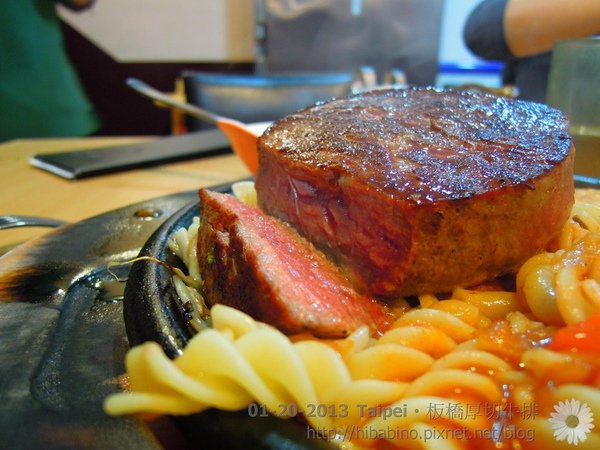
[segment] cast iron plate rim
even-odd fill
[[[176,303],[174,290],[171,280],[172,275],[170,271],[161,265],[149,260],[140,260],[133,263],[125,288],[123,309],[126,331],[130,346],[138,345],[148,341],[154,341],[159,343],[167,355],[172,358],[179,355],[192,335]],[[181,209],[164,222],[148,239],[140,252],[139,256],[148,256],[156,258],[166,262],[168,254],[167,241],[170,235],[180,228],[187,227],[192,223],[193,217],[199,215],[199,202],[194,202]]]

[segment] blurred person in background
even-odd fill
[[[56,11],[56,3],[60,3],[72,10],[82,10],[91,6],[95,0],[2,0],[2,11],[0,15],[0,142],[15,138],[69,136],[83,136],[91,134],[98,128],[99,122],[93,108],[84,91],[64,49],[60,21]]]
[[[600,33],[600,0],[484,0],[476,6],[467,19],[464,30],[464,39],[467,46],[473,53],[484,59],[504,61],[503,84],[514,85],[519,89],[519,98],[539,102],[545,102],[547,84],[552,52],[555,43],[560,40],[591,36]]]

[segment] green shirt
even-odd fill
[[[2,0],[0,16],[0,141],[28,137],[83,136],[94,132],[98,127],[98,119],[80,84],[76,74],[68,59],[64,49],[59,19],[56,14],[55,3],[50,0]]]

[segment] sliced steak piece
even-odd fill
[[[291,224],[313,243],[340,264],[359,291],[380,296],[394,296],[446,291],[457,285],[470,285],[515,269],[527,258],[545,247],[566,220],[573,202],[573,148],[566,119],[562,113],[544,105],[496,97],[489,94],[427,88],[411,88],[403,90],[379,90],[315,105],[276,122],[258,139],[259,167],[256,183],[260,207],[267,213]]]
[[[332,338],[344,337],[362,325],[368,325],[374,335],[383,331],[389,327],[393,318],[379,301],[357,294],[337,267],[292,228],[276,219],[267,216],[257,208],[246,205],[233,196],[204,190],[200,190],[201,216],[198,234],[198,250],[201,274],[207,299],[211,304],[220,303],[240,309],[255,318],[270,324],[288,334],[307,332],[319,337]]]

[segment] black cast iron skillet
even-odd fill
[[[176,293],[171,281],[172,274],[164,267],[151,261],[143,260],[135,263],[130,272],[124,296],[124,314],[128,339],[132,346],[148,341],[158,342],[163,348],[168,356],[172,358],[179,354],[193,335],[176,300]],[[270,417],[250,418],[245,410],[237,413],[214,410],[209,410],[201,414],[174,418],[186,436],[195,443],[207,444],[205,448],[258,449],[290,449],[337,448],[326,442],[307,438],[306,427],[290,420],[283,420]],[[178,265],[178,259],[167,249],[167,239],[178,228],[190,226],[193,217],[200,214],[200,204],[196,202],[183,208],[163,224],[149,239],[141,251],[139,256],[151,256],[174,265]],[[600,188],[600,179],[575,176],[575,186],[583,188]],[[212,189],[221,192],[230,192],[231,185],[224,185]]]

